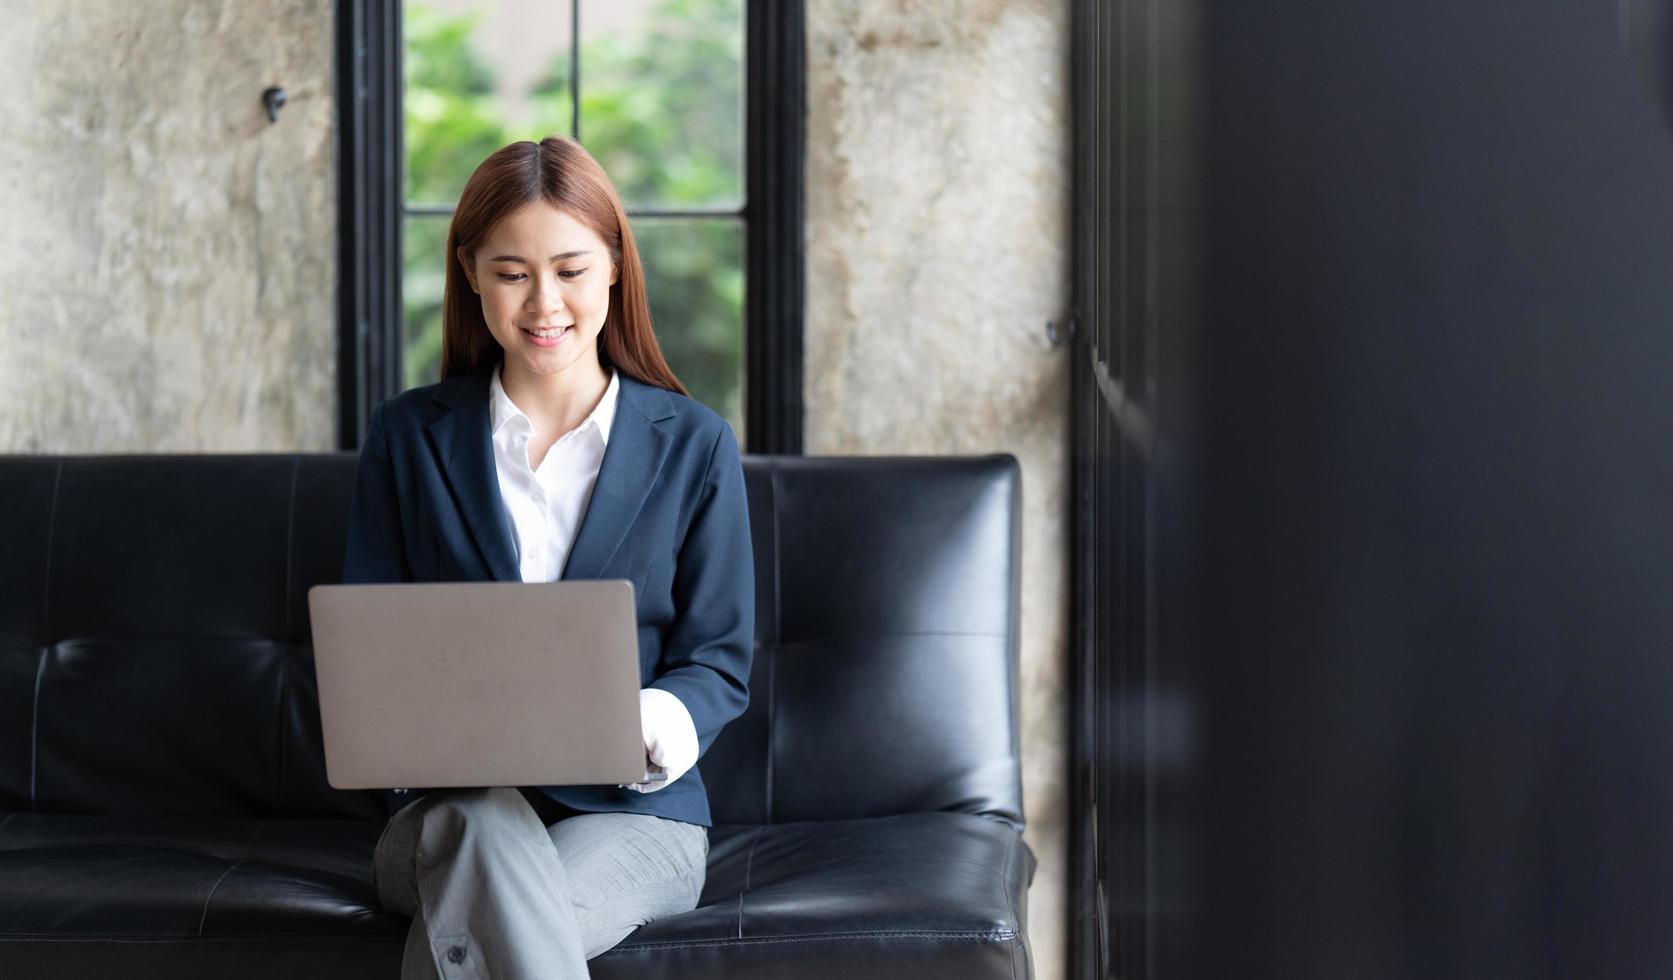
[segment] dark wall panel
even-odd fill
[[[1128,92],[1097,73],[1077,72],[1082,160],[1158,189],[1140,211],[1078,209],[1082,316],[1138,308],[1155,331],[1154,396],[1141,397],[1157,435],[1148,482],[1154,505],[1125,540],[1150,540],[1154,559],[1134,565],[1156,590],[1141,644],[1122,628],[1134,606],[1083,594],[1119,621],[1106,643],[1081,642],[1088,723],[1117,731],[1134,711],[1143,722],[1137,758],[1083,757],[1140,794],[1127,823],[1098,818],[1145,870],[1136,884],[1108,880],[1112,952],[1129,976],[1438,977],[1655,977],[1673,966],[1673,600],[1673,106],[1668,4],[1497,0],[1249,4],[1196,2],[1176,33],[1155,4],[1081,4],[1081,22],[1145,33],[1101,52]],[[1076,448],[1119,471],[1129,450],[1099,455],[1083,421]],[[1101,189],[1083,165],[1076,186],[1113,203],[1132,191]],[[1155,143],[1153,176],[1120,158]],[[1109,681],[1139,671],[1136,691]],[[1136,219],[1152,234],[1123,238]]]

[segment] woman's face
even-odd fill
[[[556,375],[579,363],[586,371],[597,368],[596,340],[608,313],[610,288],[618,276],[604,241],[588,224],[544,201],[536,201],[504,217],[492,228],[473,256],[460,250],[459,258],[474,292],[479,294],[487,327],[504,350],[507,370],[526,371],[536,375]],[[555,336],[537,337],[536,330]]]

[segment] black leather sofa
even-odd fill
[[[408,921],[378,907],[370,858],[387,812],[383,793],[334,791],[324,779],[306,589],[338,578],[356,457],[344,455],[0,456],[0,977],[396,978]],[[1020,978],[1032,975],[1024,921],[1034,858],[1022,840],[1017,711],[1019,470],[1010,456],[974,458],[745,458],[760,591],[751,706],[701,762],[716,816],[707,885],[697,910],[648,925],[591,963],[594,977]]]

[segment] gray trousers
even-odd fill
[[[647,815],[614,813],[557,815],[515,787],[433,791],[393,814],[379,839],[374,856],[374,874],[380,900],[391,911],[412,917],[403,958],[402,980],[523,980],[588,977],[586,961],[618,943],[636,928],[656,918],[695,908],[704,882],[709,845],[706,827]]]

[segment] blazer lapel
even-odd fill
[[[595,485],[561,577],[566,580],[600,578],[619,549],[655,485],[670,447],[671,437],[658,423],[676,415],[673,401],[664,390],[622,375],[610,437]],[[484,563],[495,581],[521,581],[508,513],[500,493],[492,445],[489,381],[496,362],[491,362],[472,374],[454,377],[430,396],[450,409],[427,426],[431,447]]]
[[[489,400],[489,379],[496,362],[490,361],[486,366],[467,376],[458,376],[432,393],[432,398],[452,408],[427,426],[431,446],[484,562],[495,581],[521,581],[508,514],[500,492],[492,446]]]
[[[622,373],[617,397],[618,401],[609,439],[596,482],[561,578],[567,580],[601,578],[652,491],[668,453],[671,437],[658,422],[676,415],[673,401],[664,390],[635,380]]]

